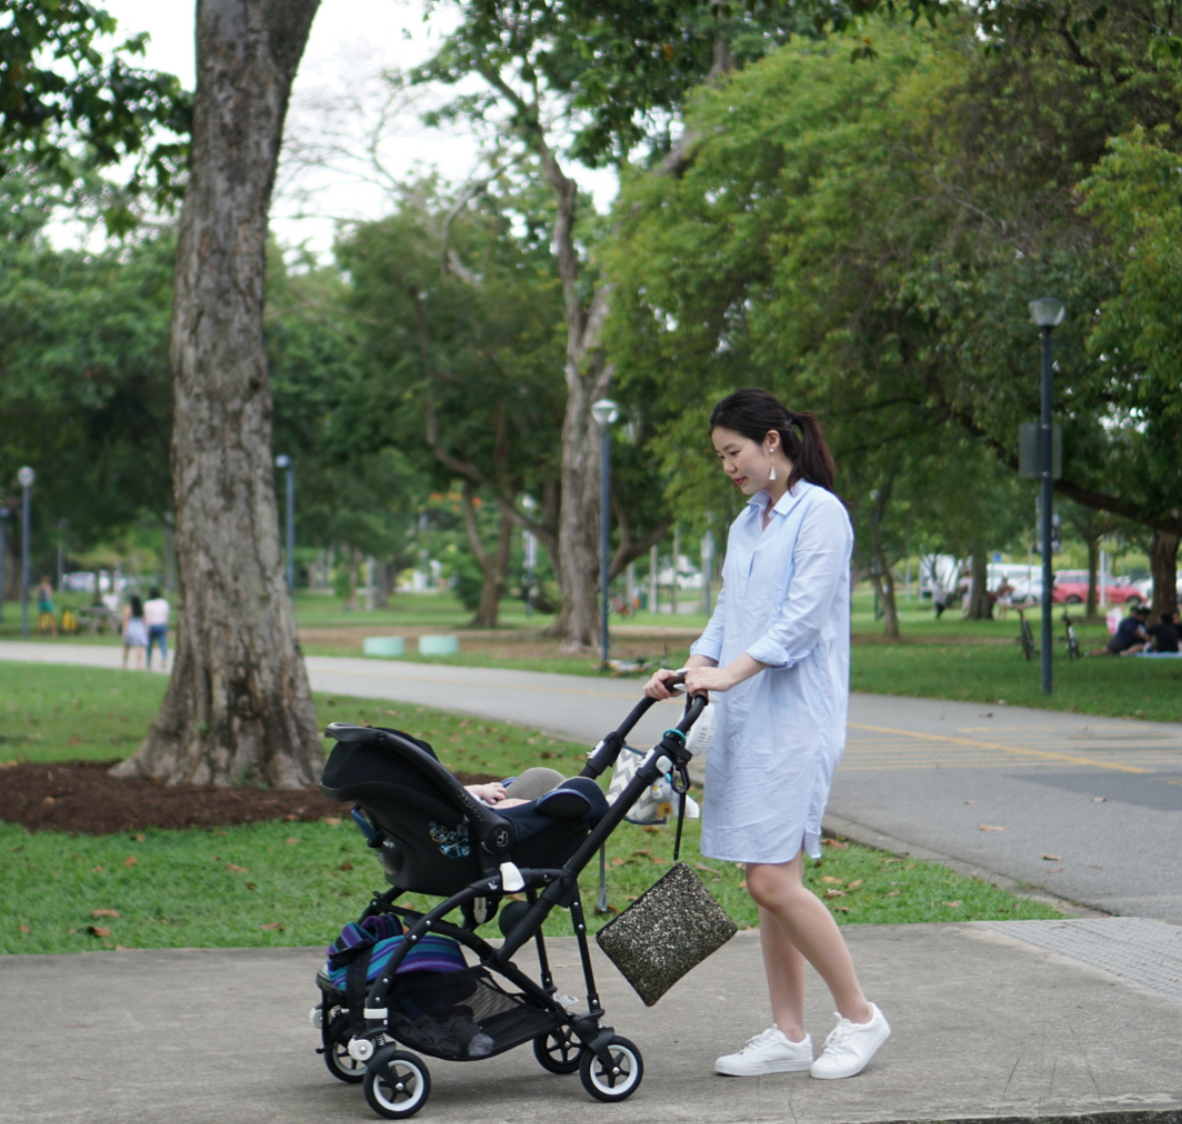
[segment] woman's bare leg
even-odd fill
[[[789,1040],[799,1042],[805,1039],[803,991],[805,960],[799,951],[784,934],[772,913],[759,907],[761,945],[774,1023]]]
[[[798,961],[801,956],[818,971],[830,991],[839,1014],[855,1023],[867,1023],[874,1015],[863,994],[848,949],[833,917],[821,901],[803,885],[803,852],[790,862],[779,864],[747,864],[747,889],[760,909],[765,968],[776,1022],[787,1036],[803,1032],[803,970]],[[763,937],[765,916],[778,930],[778,937]],[[797,955],[784,951],[788,945]],[[790,1025],[779,1023],[782,1016]],[[773,960],[769,967],[769,951]]]

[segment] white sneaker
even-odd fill
[[[827,1039],[821,1056],[812,1063],[810,1071],[813,1078],[832,1079],[851,1077],[861,1072],[890,1035],[890,1028],[885,1018],[875,1004],[871,1004],[872,1018],[868,1023],[856,1024],[838,1014],[838,1023]]]
[[[808,1070],[813,1062],[812,1038],[807,1035],[802,1042],[791,1042],[777,1027],[773,1026],[750,1040],[739,1052],[718,1058],[715,1064],[715,1072],[732,1076],[752,1076],[780,1072],[792,1072]]]

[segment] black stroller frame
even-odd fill
[[[563,819],[519,846],[513,821],[470,795],[424,745],[396,731],[332,723],[326,733],[339,742],[326,767],[322,787],[330,799],[355,802],[354,817],[383,861],[392,889],[374,894],[361,919],[389,913],[404,925],[406,934],[367,991],[351,983],[349,995],[318,974],[321,1002],[313,1011],[328,1069],[341,1081],[363,1084],[367,1102],[379,1116],[398,1120],[418,1112],[430,1093],[430,1075],[422,1059],[402,1047],[449,1060],[478,1060],[418,1030],[412,1017],[430,986],[477,994],[481,1010],[481,1059],[531,1041],[541,1067],[557,1075],[579,1072],[584,1089],[595,1099],[610,1102],[627,1099],[641,1083],[644,1063],[638,1048],[607,1025],[595,982],[578,877],[643,793],[670,770],[678,791],[688,788],[686,735],[707,704],[704,696],[688,698],[680,721],[660,737],[619,797],[595,825]],[[479,873],[461,884],[442,878],[443,900],[424,913],[394,903],[410,890],[436,896],[429,885],[440,868],[438,852],[417,855],[400,820],[401,801],[411,819],[448,811],[455,819],[455,838]],[[557,997],[542,930],[545,918],[559,906],[570,911],[588,999],[585,1013],[568,1009],[569,997]],[[473,954],[479,965],[457,972],[396,974],[398,967],[425,936],[449,937]],[[593,750],[579,776],[595,780],[614,764],[630,731],[655,700],[645,698]],[[358,750],[363,770],[386,759],[410,767],[425,784],[408,786],[344,776],[333,758]],[[535,981],[511,960],[531,939],[537,953],[539,980]],[[503,942],[496,948],[474,931],[498,914]],[[497,985],[494,973],[518,990],[516,996]],[[521,893],[526,897],[499,907],[505,895]],[[432,786],[448,796],[450,804],[431,797]],[[560,866],[545,861],[557,853],[565,856]],[[463,924],[447,919],[458,910]]]

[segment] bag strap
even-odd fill
[[[687,769],[685,765],[681,765],[674,768],[670,781],[673,792],[679,796],[677,822],[673,860],[675,863],[679,860],[680,848],[686,805],[687,796],[690,783]]]

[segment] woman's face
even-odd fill
[[[711,430],[711,438],[724,472],[745,495],[753,495],[768,487],[773,458],[769,454],[767,437],[762,445],[735,431],[720,427]]]

